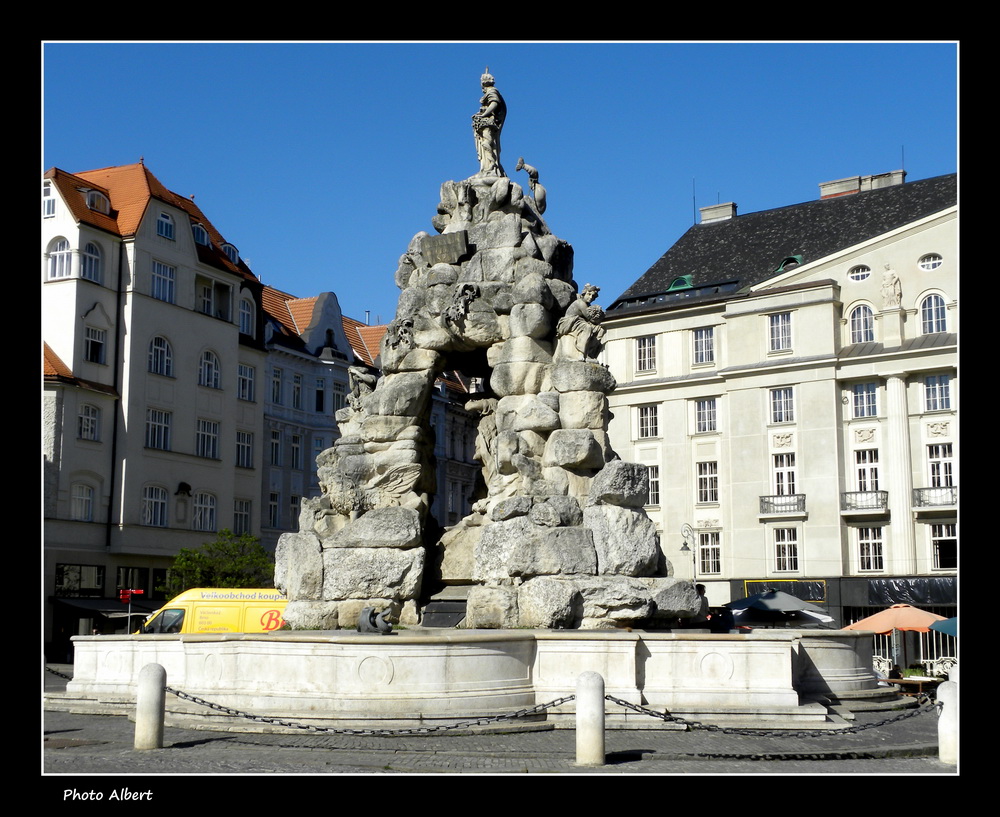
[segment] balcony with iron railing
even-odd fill
[[[932,511],[936,509],[953,509],[957,504],[957,486],[940,486],[934,487],[915,488],[912,492],[912,505],[916,510]]]
[[[785,495],[776,495],[760,496],[760,516],[800,515],[805,514],[806,494],[787,494]]]
[[[857,513],[880,514],[888,511],[888,492],[875,490],[876,491],[860,491],[842,492],[840,498],[840,506],[843,513]]]

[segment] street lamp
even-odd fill
[[[691,525],[684,523],[681,528],[681,533],[683,538],[683,542],[680,551],[683,553],[690,553],[692,562],[692,581],[695,581],[697,577],[697,570],[696,553],[694,547],[695,543],[694,530]]]

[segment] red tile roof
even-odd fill
[[[112,386],[87,381],[75,376],[72,371],[50,347],[47,343],[43,342],[43,377],[45,381],[66,383],[112,395],[116,393]]]

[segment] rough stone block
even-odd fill
[[[648,466],[641,464],[616,460],[606,464],[604,468],[595,476],[590,489],[590,504],[603,503],[633,508],[642,508],[648,500]]]
[[[289,600],[317,600],[322,598],[323,574],[323,565],[320,541],[316,535],[310,532],[285,533],[280,536],[275,551],[275,587],[282,591]]]
[[[601,446],[590,429],[557,429],[550,434],[546,447],[543,462],[543,466],[556,466],[579,469],[598,469],[604,464],[604,456]]]
[[[472,586],[469,591],[467,602],[466,627],[472,629],[510,629],[518,626],[517,595],[513,588],[493,586]]]
[[[583,599],[572,581],[549,577],[539,577],[523,582],[517,591],[518,624],[523,627],[557,629],[562,628],[572,628],[583,616]]]
[[[606,367],[600,364],[587,361],[563,361],[553,365],[551,372],[551,385],[557,392],[596,391],[608,394],[614,391],[617,384],[613,376]]]
[[[423,548],[398,549],[384,548],[325,548],[323,552],[324,570],[323,598],[331,600],[385,598],[401,600],[419,597],[426,552]]]
[[[404,549],[416,547],[421,544],[422,540],[420,515],[416,510],[402,507],[384,507],[371,510],[351,521],[339,531],[322,543],[324,548],[395,548]]]
[[[656,572],[659,554],[655,525],[641,509],[625,508],[613,505],[590,505],[583,510],[584,525],[593,532],[593,538],[598,560],[598,572],[603,575],[611,574],[625,576],[649,576]]]

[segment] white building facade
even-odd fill
[[[610,397],[612,446],[624,458],[650,466],[649,513],[660,531],[662,549],[676,575],[705,583],[713,607],[773,587],[823,604],[844,624],[892,603],[905,602],[946,612],[955,605],[957,573],[958,374],[957,369],[958,289],[957,209],[954,176],[903,184],[901,173],[844,180],[820,187],[825,196],[813,203],[737,217],[734,204],[703,209],[703,219],[607,310],[606,360],[619,385]]]

